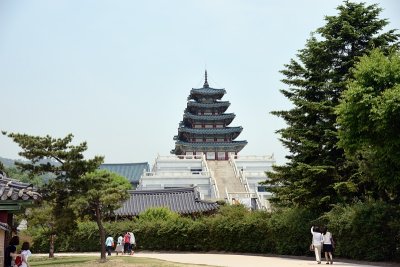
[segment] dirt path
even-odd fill
[[[264,256],[243,255],[237,254],[225,254],[221,253],[217,254],[211,253],[186,253],[164,252],[138,252],[132,257],[141,257],[152,258],[174,262],[193,264],[203,264],[216,266],[235,267],[263,267],[267,266],[280,267],[309,266],[327,266],[324,261],[321,265],[317,264],[313,258],[309,257],[286,257]],[[334,262],[334,266],[347,267],[371,267],[382,266],[391,267],[400,266],[399,264],[391,263],[380,263],[344,262],[339,260]],[[99,256],[99,253],[57,253],[56,256]],[[47,254],[34,254],[34,256],[47,256]],[[113,256],[117,256],[114,253]]]

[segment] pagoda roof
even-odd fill
[[[217,115],[198,115],[192,114],[188,112],[185,112],[183,118],[189,118],[194,120],[207,121],[225,120],[230,119],[234,119],[236,115],[233,113],[229,113]]]
[[[113,164],[109,163],[105,164],[101,164],[99,168],[109,170],[109,171],[117,173],[122,176],[129,180],[132,183],[138,183],[140,178],[144,171],[149,171],[150,169],[149,165],[146,161],[141,163],[117,163]]]
[[[216,128],[194,128],[182,127],[178,129],[178,132],[183,132],[187,133],[204,135],[211,134],[226,134],[235,133],[239,133],[244,129],[241,127],[236,127]]]
[[[124,202],[121,208],[117,209],[114,213],[119,216],[136,216],[150,208],[161,207],[167,207],[173,211],[182,214],[188,214],[206,212],[215,211],[219,206],[216,202],[212,202],[201,200],[200,195],[196,187],[189,187],[187,188],[176,188],[152,190],[129,190],[128,192],[130,196],[128,200]]]
[[[207,108],[213,108],[224,107],[228,107],[230,106],[230,102],[228,101],[222,101],[211,103],[201,103],[193,101],[188,101],[187,104],[188,107],[192,107]]]
[[[240,151],[246,144],[247,146],[247,141],[242,141],[222,142],[187,142],[179,140],[175,143],[177,147],[181,146],[182,147],[191,148],[189,149],[205,150],[216,149],[227,150],[231,149],[234,151]]]
[[[191,89],[190,94],[194,94],[209,95],[218,95],[222,94],[222,95],[226,93],[226,90],[224,88],[220,89],[213,88],[209,87],[205,87],[201,88],[192,88],[192,91]]]

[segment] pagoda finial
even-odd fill
[[[203,87],[204,88],[209,88],[209,85],[207,79],[207,70],[205,70],[205,81]]]

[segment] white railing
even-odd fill
[[[235,155],[234,154],[230,154],[229,157],[229,161],[234,170],[235,174],[235,176],[239,178],[244,187],[246,192],[250,192],[250,188],[247,180],[243,172],[244,171],[239,171],[235,161],[234,159]]]
[[[252,171],[244,171],[244,173],[245,173],[247,177],[257,177],[268,178],[266,174],[266,171],[250,172]]]
[[[230,195],[235,194],[239,197],[246,197],[246,196],[251,198],[253,196],[256,200],[257,209],[265,209],[265,207],[262,203],[261,200],[262,198],[258,193],[256,188],[255,192],[251,192],[247,177],[245,176],[249,176],[256,175],[258,178],[260,174],[264,174],[262,175],[266,177],[265,172],[249,172],[239,171],[235,162],[235,158],[237,158],[237,155],[232,155],[232,153],[229,157],[229,160],[233,166],[235,170],[235,174],[239,173],[239,177],[245,188],[248,195],[245,194],[247,193],[229,193]],[[264,156],[259,157],[255,156],[250,156],[246,158],[251,158],[253,159],[254,157],[261,158],[265,161]],[[234,197],[230,196],[230,203],[232,202],[231,199]]]
[[[196,160],[202,159],[203,154],[201,155],[178,155],[162,156],[158,155],[156,160],[171,161],[185,160],[189,160],[198,159]]]
[[[275,163],[274,154],[270,155],[260,156],[251,155],[247,156],[237,155],[232,154],[232,156],[234,159],[246,161],[274,161]]]
[[[205,155],[203,153],[202,158],[202,167],[204,167],[210,174],[210,184],[212,187],[212,188],[214,191],[215,198],[220,198],[220,194],[216,182],[213,171],[210,170],[207,163]]]
[[[176,178],[183,177],[199,177],[201,176],[208,177],[211,175],[209,171],[190,172],[162,172],[158,171],[160,172],[146,172],[142,175],[145,177],[178,177]]]

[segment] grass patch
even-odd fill
[[[100,258],[96,256],[62,256],[49,259],[51,258],[45,257],[30,257],[29,262],[31,267],[40,266],[46,266],[69,267],[91,267],[95,266],[100,267],[112,267],[116,266],[121,267],[189,267],[210,266],[208,265],[198,265],[177,263],[171,262],[155,259],[150,258],[134,257],[127,257],[123,256],[119,257],[109,257],[106,262],[102,263],[100,262]]]

